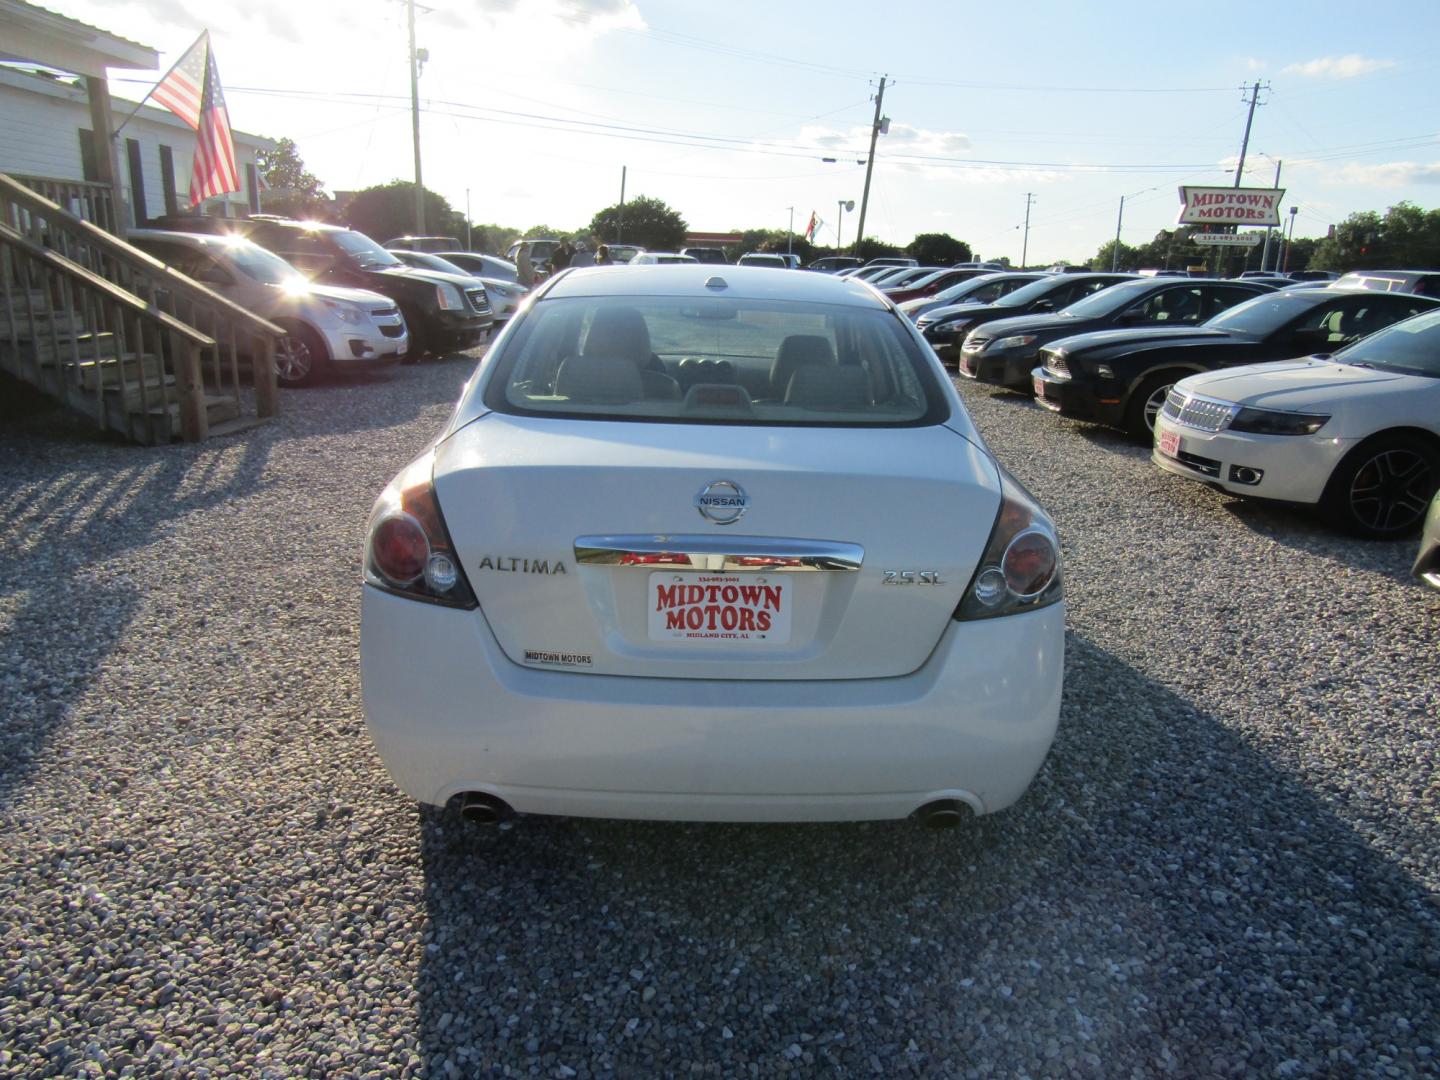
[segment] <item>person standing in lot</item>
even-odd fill
[[[517,278],[520,284],[529,289],[535,285],[535,273],[530,257],[529,244],[522,244],[517,251],[516,258]]]
[[[571,267],[582,267],[595,265],[596,260],[594,254],[589,251],[584,241],[577,241],[575,252],[570,261]]]
[[[608,245],[602,244],[597,249],[595,257],[595,265],[613,265]]]
[[[550,260],[552,274],[557,273],[570,266],[574,251],[567,240],[562,240],[552,252]]]

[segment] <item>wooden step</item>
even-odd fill
[[[52,345],[57,335],[62,342],[84,333],[86,329],[84,322],[78,314],[70,312],[48,313],[37,313],[33,318],[25,311],[17,311],[13,320],[4,312],[0,310],[0,338],[8,339],[17,338],[22,342],[40,341]]]

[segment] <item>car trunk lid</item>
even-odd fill
[[[944,426],[858,429],[567,421],[489,414],[436,447],[435,488],[452,539],[486,620],[508,657],[516,663],[599,674],[717,679],[871,678],[907,674],[922,665],[942,635],[983,550],[999,506],[998,470],[985,452]],[[745,506],[733,524],[717,525],[696,509],[705,491],[708,511],[721,520]]]

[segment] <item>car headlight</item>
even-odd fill
[[[438,283],[436,287],[436,298],[437,306],[442,310],[455,310],[462,311],[467,310],[463,295],[457,287],[448,283]]]
[[[953,318],[933,323],[933,329],[951,332],[958,332],[964,329],[968,324],[968,319],[962,318]]]
[[[1228,424],[1229,430],[1245,433],[1276,435],[1310,435],[1318,431],[1330,419],[1329,415],[1298,413],[1242,406]]]
[[[488,292],[495,293],[509,299],[515,299],[524,295],[525,291],[523,287],[509,283],[485,281],[484,285]]]
[[[366,312],[350,304],[330,299],[323,299],[324,306],[336,317],[345,323],[353,325],[362,325],[366,320]]]
[[[999,350],[1028,347],[1034,344],[1037,339],[1035,335],[1019,335],[994,340],[990,347]]]

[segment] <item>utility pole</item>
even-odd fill
[[[467,186],[466,193],[466,251],[473,251],[470,200],[470,190]]]
[[[1117,226],[1114,246],[1112,250],[1112,272],[1116,272],[1118,265],[1118,257],[1121,241],[1121,230],[1122,228],[1125,196],[1120,196],[1119,213],[1117,219]]]
[[[1260,268],[1263,272],[1267,267],[1270,253],[1271,243],[1274,227],[1267,227],[1265,235]],[[1275,176],[1273,187],[1278,189],[1283,161],[1277,159]],[[1278,249],[1277,251],[1277,265],[1278,263]]]
[[[1263,87],[1259,80],[1249,90],[1249,108],[1233,186],[1238,189],[1242,184],[1244,168],[1255,110],[1258,104],[1258,96]],[[1217,275],[1223,274],[1225,266],[1228,261],[1228,253],[1222,248],[1217,248],[1215,255]],[[1241,87],[1242,94],[1246,92],[1246,87]],[[1230,231],[1238,231],[1237,227]],[[1265,89],[1269,88],[1267,83]]]
[[[881,132],[883,97],[886,86],[886,76],[882,75],[875,98],[875,110],[868,158],[866,164],[866,172],[857,232],[855,254],[859,255],[860,245],[863,241],[864,229],[878,136]]]
[[[787,234],[787,255],[793,254],[793,234],[794,212],[794,206],[789,206],[789,230]]]
[[[617,227],[617,235],[616,242],[619,243],[623,242],[623,232],[624,214],[627,166],[622,166],[622,175]]]
[[[1026,209],[1024,227],[1024,237],[1022,247],[1022,257],[1020,270],[1024,270],[1027,264],[1028,248],[1028,236],[1031,206],[1034,200],[1034,193],[1026,193]]]
[[[420,115],[418,95],[418,61],[415,40],[415,0],[407,0],[407,11],[413,143],[414,159],[414,172],[415,228],[417,236],[426,234],[424,198],[422,178],[420,138]]]
[[[1262,89],[1262,85],[1258,80],[1250,90],[1249,107],[1240,153],[1233,186],[1237,188],[1241,186],[1245,162],[1255,109],[1259,103],[1258,96]],[[1264,88],[1268,91],[1269,87],[1267,83]],[[1246,89],[1242,87],[1242,93]]]
[[[1289,211],[1290,218],[1289,229],[1289,237],[1285,244],[1284,258],[1282,272],[1288,271],[1288,264],[1293,243],[1293,236],[1295,228],[1296,216],[1298,212],[1298,206],[1292,205]]]

